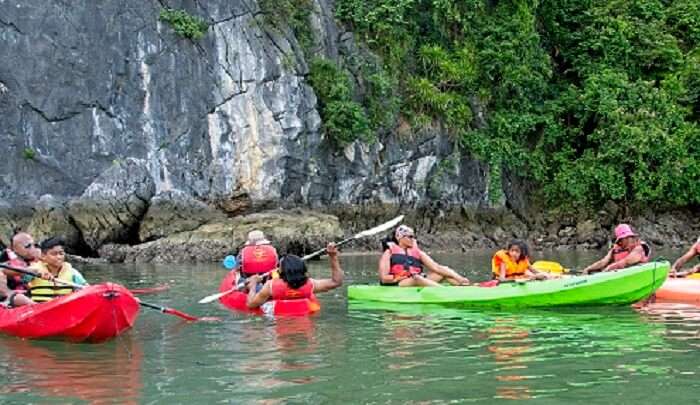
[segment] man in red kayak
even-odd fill
[[[53,237],[43,241],[40,245],[42,254],[41,260],[32,264],[29,269],[41,275],[41,278],[35,278],[29,282],[29,288],[31,299],[36,302],[44,302],[63,295],[69,294],[73,292],[73,288],[59,281],[63,281],[82,286],[88,285],[86,281],[80,272],[72,267],[71,264],[65,261],[65,254],[64,247],[65,243],[62,238],[57,237]]]
[[[641,241],[639,237],[628,224],[618,224],[614,230],[615,236],[615,243],[612,249],[600,260],[592,264],[584,269],[582,273],[586,274],[597,271],[609,271],[623,269],[635,265],[648,262],[651,254],[651,249],[646,242]]]
[[[269,280],[260,289],[256,289],[262,278],[258,275],[254,275],[248,278],[248,290],[247,305],[249,309],[258,308],[270,299],[274,300],[311,299],[315,293],[326,292],[342,286],[344,275],[337,256],[338,252],[335,244],[329,243],[326,250],[330,260],[331,272],[331,279],[314,279],[309,277],[306,264],[301,258],[295,255],[285,255],[280,262],[280,277]]]
[[[265,281],[272,276],[278,266],[278,253],[269,240],[267,240],[263,232],[259,230],[254,230],[249,232],[244,246],[240,251],[238,255],[238,263],[236,283],[239,290],[245,290],[247,283],[247,279],[254,275],[260,275]]]
[[[681,271],[682,267],[690,260],[696,257],[700,256],[700,237],[685,254],[676,260],[671,269],[671,276],[680,277],[684,277],[689,275],[700,271],[700,264],[696,265],[689,270],[685,271],[686,272]]]
[[[34,262],[37,261],[41,254],[40,250],[31,235],[25,232],[17,232],[10,238],[10,247],[3,252],[3,264],[13,267],[22,269],[26,268]],[[31,304],[34,302],[22,293],[28,289],[28,288],[22,274],[9,269],[3,269],[0,273],[0,295],[3,300],[0,304],[6,307],[13,307]]]

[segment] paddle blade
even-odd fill
[[[551,273],[556,274],[561,274],[567,272],[567,271],[560,263],[551,261],[537,261],[531,265],[533,268],[539,271]]]
[[[700,279],[700,274],[696,273],[692,274],[686,277],[686,278],[691,279]]]
[[[233,288],[232,289],[205,297],[198,301],[198,303],[203,304],[209,303],[218,300],[218,299],[235,291],[237,289]]]
[[[199,319],[198,318],[182,312],[174,309],[172,308],[164,308],[163,313],[174,315],[179,317],[188,321],[196,321]]]
[[[383,232],[392,228],[399,224],[403,219],[405,215],[401,215],[387,222],[370,229],[361,232],[355,235],[352,239],[356,239],[377,234]]]

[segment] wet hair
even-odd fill
[[[516,246],[520,249],[521,255],[520,253],[520,258],[517,260],[520,261],[526,259],[529,257],[529,248],[527,244],[523,241],[518,239],[515,239],[510,241],[508,245],[508,249],[509,251],[511,247]]]
[[[293,289],[297,289],[304,285],[308,279],[306,263],[298,256],[289,254],[290,255],[285,255],[281,258],[280,263],[281,272],[280,277]]]
[[[389,249],[389,243],[398,244],[398,241],[395,235],[395,231],[391,231],[386,237],[381,240],[380,240],[382,251],[383,252]]]
[[[42,252],[43,253],[44,253],[53,248],[57,246],[65,247],[65,242],[63,238],[61,237],[50,237],[50,238],[43,240],[39,245]]]

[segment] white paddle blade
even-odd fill
[[[387,222],[370,229],[361,232],[355,235],[352,239],[358,239],[364,237],[374,235],[383,232],[392,228],[399,224],[403,219],[405,215],[401,215]]]
[[[227,291],[215,294],[205,297],[202,299],[198,301],[198,303],[203,304],[209,303],[215,301],[224,296],[234,291],[236,289],[232,289]]]

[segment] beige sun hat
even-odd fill
[[[251,245],[270,244],[270,241],[266,239],[264,234],[262,231],[258,230],[254,230],[249,232],[247,238],[246,245]]]

